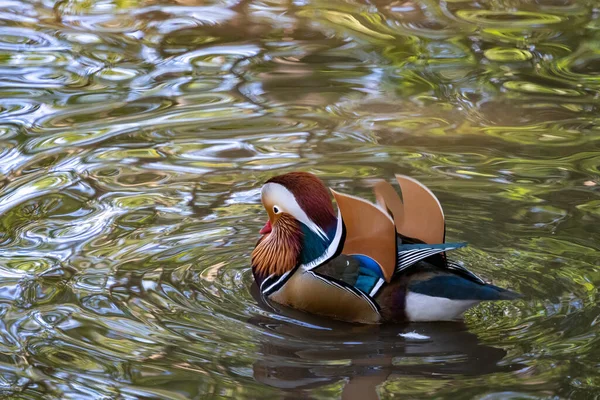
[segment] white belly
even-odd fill
[[[448,321],[462,318],[462,314],[468,309],[481,302],[477,300],[455,300],[439,297],[434,297],[408,291],[406,298],[406,312],[407,318],[411,321]]]

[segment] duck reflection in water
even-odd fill
[[[519,364],[498,365],[506,354],[506,350],[481,344],[476,335],[468,331],[464,322],[419,323],[368,325],[345,323],[309,314],[283,306],[265,302],[254,283],[251,289],[252,295],[263,309],[273,312],[272,317],[253,317],[249,322],[270,332],[264,339],[258,351],[258,359],[253,365],[254,378],[261,383],[287,391],[292,398],[299,398],[305,389],[333,384],[341,380],[346,381],[340,397],[345,400],[364,400],[379,399],[377,392],[378,386],[395,377],[408,376],[448,379],[451,375],[474,376],[519,370],[526,366]]]

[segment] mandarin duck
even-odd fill
[[[441,204],[432,192],[417,180],[401,175],[395,175],[401,189],[402,199],[390,183],[381,179],[374,186],[376,204],[357,197],[330,190],[338,206],[336,215],[328,189],[315,175],[304,172],[293,172],[270,178],[261,188],[261,201],[268,215],[268,221],[260,231],[261,236],[251,255],[253,277],[265,299],[307,312],[349,322],[370,323],[417,321],[445,321],[461,319],[465,311],[483,301],[516,299],[520,294],[489,284],[460,264],[447,260],[445,252],[463,247],[466,243],[445,243],[445,221]]]

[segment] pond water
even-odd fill
[[[215,1],[189,0],[5,0],[0,5],[0,390],[8,398],[35,399],[254,399],[258,398],[427,399],[591,399],[600,396],[600,307],[598,303],[600,228],[600,9],[596,0],[375,0]],[[258,197],[261,183],[273,175],[293,170],[312,171],[338,191],[369,197],[372,180],[406,173],[426,183],[440,198],[447,215],[449,241],[469,241],[471,246],[452,255],[489,280],[525,294],[520,301],[481,305],[468,313],[465,323],[365,326],[336,323],[289,310],[274,311],[260,302],[253,287],[248,258],[266,218]]]

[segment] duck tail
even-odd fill
[[[523,295],[517,292],[511,291],[512,290],[502,288],[494,285],[488,284],[487,286],[491,289],[495,290],[498,294],[498,296],[497,300],[514,300],[518,299],[523,298]]]

